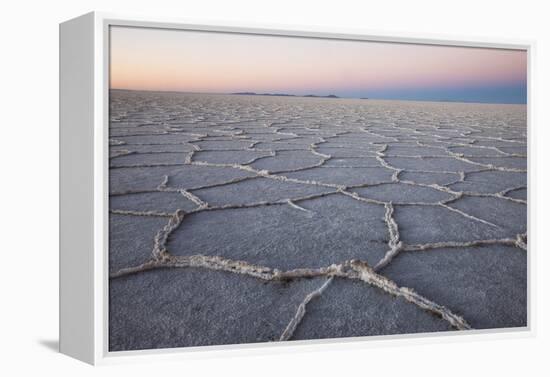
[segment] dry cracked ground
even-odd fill
[[[110,114],[110,270],[109,333],[110,351],[444,331],[525,326],[527,321],[526,106],[330,99],[112,91]]]

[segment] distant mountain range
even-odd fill
[[[299,97],[318,98],[341,98],[333,94],[330,94],[325,96],[309,94],[307,95],[297,95],[282,93],[265,93],[245,92],[238,92],[234,93],[230,93],[230,94],[235,95],[248,95],[267,96],[271,96],[292,97]]]

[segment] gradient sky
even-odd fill
[[[242,92],[335,95],[343,97],[361,97],[391,99],[507,103],[526,103],[527,55],[525,51],[517,50],[489,49],[320,39],[187,31],[163,29],[123,27],[111,27],[111,88],[123,89],[220,93]]]

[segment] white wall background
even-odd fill
[[[380,0],[376,1],[224,0],[115,0],[45,1],[20,0],[2,3],[1,37],[2,41],[0,133],[2,218],[0,280],[2,303],[0,307],[0,374],[7,376],[28,374],[99,375],[168,376],[173,373],[183,373],[188,376],[215,373],[219,375],[340,375],[351,373],[365,375],[431,375],[462,376],[487,374],[505,376],[548,374],[549,324],[549,259],[544,240],[549,220],[544,216],[549,209],[545,192],[548,188],[548,127],[550,47],[549,11],[543,1],[469,1]],[[380,32],[414,32],[449,36],[535,39],[537,43],[533,97],[535,101],[534,126],[536,154],[531,187],[537,187],[537,196],[530,199],[535,212],[531,247],[536,244],[534,264],[536,276],[536,336],[530,338],[441,341],[432,339],[415,345],[408,344],[372,346],[324,347],[314,352],[297,352],[153,364],[92,368],[55,352],[58,328],[58,256],[58,23],[92,10],[185,18],[205,23],[212,20],[313,26],[370,30]]]

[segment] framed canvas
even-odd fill
[[[187,355],[192,351],[211,353],[281,350],[390,339],[394,342],[439,338],[524,334],[531,332],[528,233],[530,70],[531,43],[514,41],[456,40],[357,32],[230,25],[205,25],[91,13],[60,25],[60,350],[64,353],[93,364],[137,358]]]

